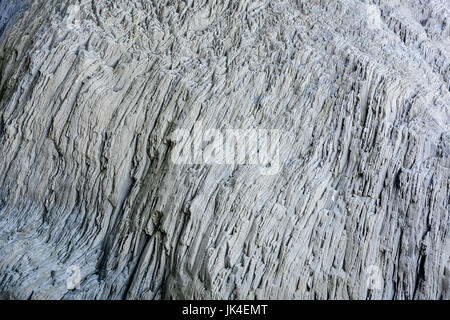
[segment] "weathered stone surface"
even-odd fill
[[[450,31],[448,0],[363,1],[343,0],[304,1],[284,0],[260,1],[231,0],[167,1],[122,0],[70,1],[45,0],[23,1],[1,0],[0,91],[0,295],[12,299],[118,299],[207,298],[256,299],[450,299],[449,177]],[[198,119],[207,128],[259,128],[284,130],[280,143],[281,170],[276,175],[263,175],[256,165],[177,165],[170,161],[171,135],[177,128],[192,129]],[[80,289],[67,289],[68,267],[79,266],[81,273]],[[374,265],[382,277],[380,289],[367,287],[368,273]]]

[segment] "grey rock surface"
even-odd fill
[[[28,0],[17,0],[13,1],[9,0],[2,0],[0,3],[0,43],[3,39],[3,36],[15,22],[19,16],[28,5]]]
[[[450,299],[449,187],[450,183],[450,2],[446,0],[358,1],[348,0],[296,1],[198,0],[172,1],[116,0],[76,1],[42,0],[22,1],[0,0],[0,256],[0,297],[7,299],[371,299]],[[283,130],[279,145],[281,166],[278,174],[264,175],[256,165],[174,164],[169,158],[174,145],[171,136],[178,127],[191,130],[200,119],[205,128],[233,129],[261,128]],[[68,285],[69,269],[79,267],[81,283],[73,288]],[[376,287],[369,283],[374,272],[378,278]]]

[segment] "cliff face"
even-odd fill
[[[449,113],[450,97],[450,5],[447,0],[363,1],[344,0],[302,1],[286,0],[264,1],[224,0],[168,1],[121,0],[71,1],[44,0],[24,1],[1,0],[0,89],[0,296],[11,299],[163,299],[167,298],[294,299],[450,299],[449,181],[450,155]],[[177,142],[172,135],[180,128],[194,133],[200,122],[205,129],[269,129],[281,132],[277,145],[279,170],[266,175],[260,166],[251,164],[176,163],[171,156]],[[73,268],[79,271],[79,283],[69,287]]]

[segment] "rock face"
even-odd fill
[[[6,299],[256,299],[450,299],[449,177],[450,169],[450,3],[446,0],[361,1],[347,0],[271,0],[263,1],[231,0],[116,0],[76,1],[42,0],[26,1],[0,0],[0,296]],[[233,164],[173,163],[171,153],[176,146],[172,133],[181,128],[193,131],[200,122],[207,129],[269,129],[282,131],[278,145],[280,169],[274,174],[263,174],[257,165]]]

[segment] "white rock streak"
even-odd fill
[[[368,1],[341,0],[305,1],[189,0],[185,1],[109,0],[83,1],[33,0],[22,14],[8,1],[0,1],[2,27],[7,24],[0,47],[0,297],[12,299],[154,299],[207,298],[256,299],[450,299],[449,179],[450,29],[448,2],[440,0]],[[263,175],[257,165],[176,164],[169,160],[174,146],[169,137],[178,129],[192,130],[198,120],[208,129],[250,129],[283,130],[279,143],[280,171],[275,175]],[[78,270],[75,283],[66,271],[70,267]]]

